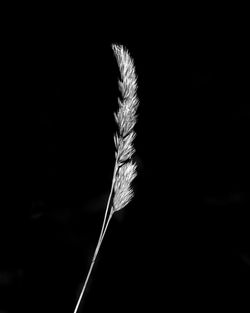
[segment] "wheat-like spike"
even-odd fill
[[[118,169],[118,173],[117,177],[115,181],[114,189],[113,208],[113,212],[118,211],[125,207],[131,200],[133,196],[133,191],[131,187],[131,183],[136,176],[136,164],[135,164],[131,162],[127,162]]]
[[[119,108],[118,112],[115,116],[116,124],[117,122],[120,135],[124,137],[132,130],[136,122],[137,118],[136,111],[138,107],[139,102],[136,95],[137,85],[137,77],[135,73],[135,69],[133,61],[128,52],[123,46],[112,45],[112,47],[116,57],[120,71],[121,77],[121,81],[119,81],[119,85],[122,96],[122,101],[118,98]]]
[[[122,100],[118,98],[119,110],[114,115],[118,128],[118,132],[114,136],[114,142],[116,150],[115,155],[115,163],[111,188],[106,208],[102,227],[99,238],[89,270],[79,297],[75,308],[74,313],[77,313],[80,303],[84,293],[97,256],[110,221],[113,214],[126,206],[131,200],[134,194],[131,185],[132,182],[136,176],[136,164],[131,161],[131,159],[135,151],[133,144],[136,134],[133,129],[137,120],[136,112],[138,107],[139,102],[136,95],[137,85],[137,79],[133,60],[126,49],[122,46],[113,44],[112,47],[120,70],[121,78],[118,83],[122,96]]]
[[[121,80],[119,80],[119,87],[122,94],[122,101],[118,97],[119,108],[118,112],[114,114],[116,122],[118,126],[118,134],[115,134],[114,138],[116,150],[116,160],[118,167],[121,166],[118,171],[115,182],[114,190],[113,207],[112,205],[113,212],[117,211],[125,207],[129,203],[133,196],[133,192],[131,188],[131,184],[136,175],[136,165],[131,162],[123,164],[129,160],[135,151],[133,144],[136,134],[133,130],[137,120],[136,112],[138,107],[139,102],[136,95],[137,85],[137,78],[133,61],[128,52],[123,46],[112,45],[112,47],[116,57],[120,71],[121,76]]]

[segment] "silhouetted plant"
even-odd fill
[[[134,63],[128,51],[122,46],[113,44],[112,48],[116,57],[121,76],[121,80],[119,80],[119,88],[122,95],[122,99],[118,98],[119,108],[117,113],[113,113],[118,127],[118,131],[114,136],[115,150],[115,163],[112,181],[111,188],[106,208],[102,226],[98,241],[89,270],[75,308],[74,313],[78,311],[79,306],[84,293],[97,256],[110,221],[114,213],[124,208],[131,200],[134,194],[131,184],[137,174],[136,171],[136,163],[132,162],[132,157],[135,151],[133,144],[134,139],[136,135],[134,129],[137,119],[136,113],[139,102],[136,94],[137,88],[137,77],[135,71]]]

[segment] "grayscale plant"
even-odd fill
[[[114,136],[115,150],[115,162],[112,181],[111,188],[106,208],[103,222],[99,238],[90,266],[89,270],[75,308],[74,313],[77,313],[80,303],[84,293],[97,256],[110,221],[114,213],[122,209],[130,202],[134,195],[131,184],[137,174],[136,170],[137,166],[132,160],[132,157],[135,151],[133,144],[136,135],[134,128],[137,120],[137,116],[136,114],[139,102],[136,94],[137,88],[137,77],[135,71],[134,63],[128,51],[121,45],[112,44],[112,48],[117,61],[121,77],[119,81],[119,88],[123,99],[118,99],[119,108],[117,113],[114,113],[115,120],[118,127],[118,131]]]

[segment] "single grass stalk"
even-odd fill
[[[118,127],[118,133],[115,134],[114,141],[116,150],[115,153],[115,163],[111,188],[105,211],[102,227],[92,260],[83,286],[75,308],[73,313],[77,313],[95,263],[98,254],[110,221],[114,213],[122,209],[130,202],[134,195],[131,184],[137,174],[136,171],[136,164],[131,161],[131,159],[135,151],[133,144],[134,139],[136,135],[133,129],[137,120],[136,112],[138,107],[139,102],[136,95],[137,85],[137,77],[135,73],[134,62],[127,50],[122,46],[113,44],[112,48],[116,57],[121,76],[121,80],[119,80],[119,86],[122,96],[122,101],[118,97],[119,108],[117,113],[114,113],[115,120]]]

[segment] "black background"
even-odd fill
[[[241,25],[232,16],[224,20],[221,16],[215,21],[209,15],[205,21],[203,10],[195,21],[191,16],[148,20],[136,23],[131,16],[131,25],[122,31],[122,23],[114,24],[109,31],[102,28],[105,23],[84,23],[77,13],[43,19],[30,33],[26,49],[32,85],[29,95],[32,101],[29,117],[31,121],[31,190],[32,204],[29,210],[9,206],[2,220],[2,252],[0,274],[0,308],[9,312],[72,312],[91,260],[98,237],[111,182],[114,160],[113,135],[116,129],[113,114],[117,109],[119,71],[111,47],[112,43],[124,44],[134,58],[138,80],[138,97],[140,101],[135,143],[138,174],[134,184],[135,198],[124,210],[113,217],[81,307],[84,312],[95,312],[101,308],[105,311],[142,311],[149,309],[155,312],[183,308],[191,308],[200,312],[207,308],[237,305],[237,312],[249,293],[250,260],[248,214],[249,202],[249,51],[245,34],[244,17]]]

